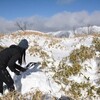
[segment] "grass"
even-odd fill
[[[82,83],[72,82],[70,85],[72,86],[69,89],[70,94],[72,95],[75,99],[80,100],[80,98],[82,99],[82,98],[85,98],[86,97],[88,99],[88,98],[91,98],[91,100],[94,98],[95,98],[95,95],[94,92],[96,92],[96,89],[95,86],[92,86],[91,83],[88,82],[82,82]],[[85,96],[82,95],[85,94]],[[83,92],[84,91],[84,92]],[[83,96],[83,97],[82,96]],[[82,98],[81,97],[82,97]],[[84,100],[84,99],[83,100]]]
[[[48,59],[52,56],[49,56],[48,52],[47,52],[40,47],[39,45],[35,46],[31,46],[29,49],[30,54],[33,56],[38,56],[42,58],[43,60],[42,64],[42,68],[48,67],[49,65],[49,63],[53,63],[51,66],[53,66],[52,72],[53,71],[54,71],[54,75],[53,77],[55,81],[56,82],[61,85],[62,84],[66,85],[64,86],[69,86],[69,88],[67,91],[66,87],[62,88],[64,92],[65,93],[69,93],[75,100],[82,100],[83,91],[85,92],[87,100],[94,100],[91,98],[95,97],[95,92],[99,97],[100,95],[100,88],[97,88],[91,84],[89,79],[86,76],[87,80],[88,81],[84,82],[78,83],[74,81],[69,80],[70,77],[72,76],[76,76],[80,74],[84,66],[81,66],[82,63],[88,59],[90,59],[94,57],[95,56],[95,50],[97,51],[99,51],[100,53],[100,39],[98,38],[94,38],[92,42],[95,49],[92,47],[88,47],[81,45],[79,49],[76,49],[72,51],[69,57],[65,57],[59,62],[58,66],[52,65],[54,64],[54,60],[53,62],[49,62],[49,60]],[[22,95],[19,93],[10,93],[2,97],[1,100],[16,100],[17,97],[17,100],[26,100],[27,96],[30,96],[31,100],[41,100],[44,94],[40,91],[37,91],[33,93],[27,93],[29,94]],[[49,48],[55,47],[55,48],[59,47],[60,48],[61,46],[57,44],[61,41],[55,40],[54,38],[50,40],[52,41],[45,41],[45,45],[48,45]],[[65,63],[69,61],[71,64],[72,65],[67,65],[69,64]],[[33,44],[38,44],[37,41],[32,41],[35,43]],[[37,34],[36,32],[36,35],[40,35],[42,34]],[[23,33],[26,34],[28,35],[28,33]],[[0,47],[1,49],[3,48],[1,47]],[[45,37],[48,38],[50,37]],[[85,98],[84,95],[83,97]],[[67,95],[69,94],[65,94]]]
[[[59,64],[57,68],[59,68],[54,70],[56,70],[55,73],[53,77],[56,82],[66,84],[64,85],[68,84],[69,81],[68,80],[69,77],[73,75],[74,76],[79,74],[82,68],[82,66],[80,64],[76,63],[75,63],[71,66],[69,66],[62,60]]]
[[[75,37],[84,37],[91,36],[96,37],[100,37],[100,34],[96,33],[91,33],[93,34],[75,34]]]
[[[39,46],[31,46],[29,49],[30,55],[36,56],[40,56],[41,58],[45,58],[43,57],[47,58],[49,57],[49,56],[46,51],[45,51]]]
[[[46,94],[43,94],[40,90],[36,90],[33,94],[33,92],[30,92],[26,94],[22,95],[21,93],[13,91],[14,92],[9,92],[8,94],[4,95],[1,97],[0,96],[0,100],[43,100],[44,97],[45,99]],[[56,97],[52,96],[51,95],[52,100],[56,100]]]
[[[61,85],[62,84],[63,84],[67,87],[68,86],[71,88],[67,89],[64,87],[62,88],[65,93],[71,97],[75,98],[75,100],[85,100],[83,99],[90,100],[94,100],[92,99],[96,97],[96,93],[99,97],[100,93],[100,89],[95,87],[93,84],[92,86],[92,84],[88,78],[86,76],[86,82],[84,82],[78,83],[72,80],[70,80],[68,79],[72,76],[76,76],[76,75],[80,76],[81,72],[82,69],[83,71],[84,67],[85,66],[81,66],[82,63],[88,59],[90,59],[94,57],[95,55],[95,51],[93,47],[91,46],[92,47],[88,47],[81,45],[79,49],[77,49],[73,50],[69,56],[70,57],[66,57],[62,59],[59,63],[58,67],[52,70],[56,71],[55,72],[55,73],[53,77],[56,82]],[[72,65],[67,65],[69,64],[65,63],[69,61],[71,64]],[[84,97],[82,92],[84,91],[85,93],[85,97]],[[83,76],[85,77],[84,74]]]
[[[98,50],[100,53],[100,39],[98,38],[94,38],[92,42],[97,52]]]
[[[80,49],[77,49],[73,50],[69,57],[69,58],[72,63],[76,63],[76,62],[80,63],[81,61],[81,63],[88,59],[90,59],[94,57],[95,56],[95,52],[92,47],[88,47],[81,45]]]

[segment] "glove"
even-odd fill
[[[15,74],[17,75],[21,75],[20,72],[20,71],[15,70]]]
[[[24,72],[28,69],[26,68],[22,68],[21,71]]]

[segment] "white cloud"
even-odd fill
[[[15,25],[14,27],[14,21],[9,21],[5,19],[0,17],[0,33],[3,33],[15,31],[16,27]]]
[[[46,23],[46,26],[56,30],[63,30],[72,29],[74,27],[87,26],[88,24],[95,25],[100,25],[100,18],[99,20],[100,16],[100,12],[95,12],[91,14],[87,13],[89,12],[83,11],[81,12],[76,12],[72,13],[70,12],[66,12],[60,13],[55,15],[50,18],[49,19]]]
[[[33,16],[28,18],[21,18],[11,21],[5,20],[7,19],[0,18],[0,32],[7,32],[16,31],[18,28],[18,26],[14,24],[18,21],[22,21],[22,23],[25,22],[27,23],[27,29],[31,29],[39,31],[47,32],[49,31],[53,31],[66,30],[73,29],[73,27],[87,26],[88,24],[93,25],[100,25],[100,11],[96,11],[90,14],[89,13],[85,11],[80,11],[82,12],[64,12],[56,14],[51,17],[47,18],[37,16]]]
[[[57,4],[63,5],[68,4],[69,4],[75,1],[76,0],[57,0]]]

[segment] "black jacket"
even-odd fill
[[[15,45],[11,45],[10,47],[5,49],[0,52],[0,69],[4,69],[8,66],[9,67],[11,71],[16,73],[16,69],[21,70],[21,67],[20,66],[16,64],[17,59],[19,63],[21,66],[22,60],[23,53],[24,55],[25,56],[25,50],[24,49],[20,47]],[[25,58],[25,57],[24,57],[24,58]]]

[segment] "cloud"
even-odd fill
[[[76,27],[87,26],[88,24],[93,25],[100,25],[100,18],[99,20],[100,16],[100,12],[98,11],[99,12],[95,12],[91,14],[89,14],[89,13],[85,11],[80,11],[82,12],[73,12],[75,13],[69,12],[65,12],[57,14],[51,17],[46,23],[46,27],[56,30],[64,30],[73,29],[73,27],[75,27],[78,28]]]
[[[57,4],[63,5],[68,4],[70,4],[74,2],[76,0],[57,0]]]
[[[100,26],[100,11],[96,11],[92,13],[91,14],[86,11],[83,11],[79,12],[64,12],[58,13],[52,16],[47,18],[38,16],[34,16],[27,18],[19,18],[15,20],[9,21],[3,18],[0,18],[0,34],[1,32],[5,33],[12,32],[18,30],[19,28],[16,24],[16,22],[20,22],[20,24],[23,28],[25,22],[26,24],[26,29],[36,30],[39,31],[46,32],[55,31],[64,30],[68,30],[79,27],[84,26],[88,26],[89,24],[91,25],[95,25]]]
[[[10,32],[15,31],[16,27],[14,24],[14,21],[9,21],[5,19],[0,17],[0,33],[4,33],[8,32],[6,33]]]

